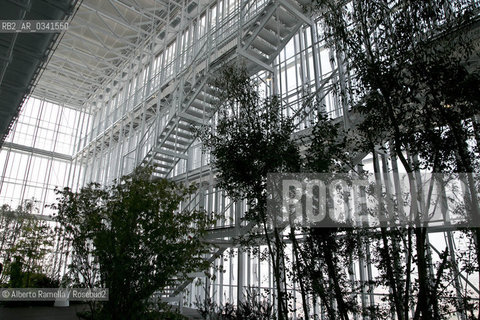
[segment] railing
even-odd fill
[[[240,7],[236,7],[230,14],[194,43],[188,47],[162,70],[156,73],[142,86],[136,89],[127,99],[123,101],[110,113],[115,115],[114,119],[110,125],[99,125],[91,129],[89,133],[85,136],[87,147],[97,139],[101,135],[106,132],[119,122],[127,118],[127,114],[132,110],[136,110],[139,106],[155,92],[159,90],[160,86],[166,84],[192,66],[205,46],[210,40],[210,45],[215,48],[222,44],[235,33],[239,31],[236,26],[243,11],[243,25],[247,25],[266,7],[269,2],[268,0],[260,0],[258,1],[250,1],[243,4],[244,8]],[[469,1],[460,11],[471,9],[477,14],[480,7],[480,1]],[[174,67],[176,63],[180,68],[177,73],[173,68],[171,73],[164,71]],[[195,52],[195,56],[191,57],[191,52]],[[149,67],[153,68],[153,64]]]
[[[137,145],[136,154],[135,165],[137,166],[146,158],[148,154],[156,145],[156,139],[159,135],[162,130],[167,126],[174,114],[174,109],[173,111],[171,107],[166,113],[157,113],[157,115],[150,124],[142,137]],[[177,82],[173,90],[174,93],[179,90],[184,84],[184,80],[186,76],[187,78],[193,74],[195,62],[196,61],[201,58],[201,53],[206,46],[206,42],[205,42],[197,52],[193,62],[188,69],[188,73]],[[147,161],[150,163],[153,161],[153,157]],[[174,103],[172,103],[172,107],[176,107]]]
[[[154,92],[158,91],[161,85],[167,84],[175,78],[180,80],[177,81],[172,90],[173,94],[181,92],[185,79],[190,79],[195,76],[195,69],[203,60],[208,61],[209,56],[220,49],[227,43],[233,40],[240,30],[237,28],[242,12],[244,15],[244,24],[249,24],[263,9],[270,2],[265,0],[260,1],[252,1],[246,10],[242,10],[239,6],[217,24],[196,43],[191,45],[167,65],[165,69],[157,73],[150,79],[150,83],[155,83],[146,94],[147,98]],[[170,110],[166,109],[157,115],[150,124],[140,140],[137,144],[137,148],[124,155],[122,161],[124,170],[122,174],[128,174],[145,159],[151,150],[156,147],[157,143],[156,139],[172,119],[176,116],[178,111],[184,111],[189,105],[193,99],[192,97],[187,104],[183,105],[183,97],[180,96],[177,102],[172,101]],[[122,105],[128,104],[132,96],[137,101],[143,101],[145,98],[145,85],[135,91],[134,95],[129,97]],[[178,72],[168,71],[176,65],[180,65]],[[197,52],[191,59],[189,54],[192,50]],[[153,157],[149,159],[147,164],[153,162]],[[142,92],[142,96],[138,97],[137,92]],[[130,165],[133,157],[135,165]],[[208,63],[204,66],[208,70]],[[202,44],[198,49],[198,43]],[[131,110],[129,106],[126,111]],[[187,61],[185,64],[181,61]],[[204,85],[202,83],[199,88]]]
[[[162,86],[176,78],[191,66],[197,59],[195,59],[201,51],[207,42],[213,48],[218,48],[239,31],[237,27],[242,13],[242,9],[238,7],[224,18],[209,31],[194,43],[182,51],[176,58],[171,61],[142,85],[138,88],[124,100],[116,106],[116,113],[122,112],[112,124],[103,130],[98,130],[100,126],[90,129],[88,144],[100,136],[106,130],[125,118],[128,112],[135,109]],[[250,1],[248,7],[243,11],[244,17],[244,24],[248,24],[254,19],[269,2],[268,0],[262,0],[258,1]],[[179,70],[175,70],[175,66],[180,66]],[[192,58],[191,51],[196,52]],[[200,43],[200,49],[194,50],[199,47]]]

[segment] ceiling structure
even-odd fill
[[[172,40],[184,19],[190,19],[189,13],[199,6],[200,1],[204,5],[209,1],[197,0],[37,0],[0,0],[1,6],[0,20],[68,20],[68,29],[60,33],[13,34],[7,33],[0,34],[0,63],[5,79],[1,82],[0,125],[0,147],[16,118],[25,98],[29,94],[58,104],[80,109],[95,101],[102,92],[118,80],[131,63],[147,57],[149,53],[157,52],[166,43]]]
[[[35,88],[33,95],[76,108],[83,108],[89,101],[93,102],[96,94],[99,94],[116,79],[128,68],[128,64],[155,51],[151,44],[160,49],[163,42],[169,41],[168,34],[173,35],[175,30],[181,26],[180,19],[185,19],[184,15],[180,15],[183,9],[193,10],[197,5],[196,1],[170,0],[83,0],[78,5],[69,25],[68,30],[63,33],[55,51],[51,56],[49,62]],[[167,30],[167,36],[160,31]]]
[[[0,19],[22,19],[23,8],[31,1],[31,8],[23,19],[61,19],[70,13],[68,29],[60,34],[18,34],[13,51],[13,58],[8,67],[14,74],[6,73],[6,79],[2,83],[2,92],[0,110],[1,126],[1,134],[0,146],[20,107],[24,98],[30,91],[26,86],[28,74],[39,74],[32,90],[32,95],[58,104],[80,109],[90,106],[110,87],[118,81],[133,62],[138,62],[157,52],[164,46],[174,39],[179,30],[196,14],[197,10],[201,10],[211,1],[205,0],[20,0],[0,0],[2,9]],[[10,44],[15,43],[14,34],[0,34],[0,60],[3,69],[7,60],[1,58],[7,57]],[[9,91],[12,96],[8,99],[2,96],[9,90],[3,87],[3,83],[8,84],[8,80],[17,79],[24,82],[9,85],[15,89]],[[43,36],[50,46],[40,46],[36,49],[37,39]],[[44,57],[45,53],[49,54],[46,62],[41,66],[34,63],[42,60],[40,56]],[[62,13],[58,8],[64,5],[69,9]],[[18,100],[12,98],[15,93]],[[6,114],[10,117],[7,121]]]
[[[46,63],[48,56],[58,37],[58,33],[21,32],[17,33],[8,33],[0,32],[0,148],[17,117],[24,100],[31,90],[41,70],[42,66]],[[33,20],[63,20],[70,15],[77,0],[0,0],[0,20],[14,20],[18,21]]]

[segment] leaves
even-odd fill
[[[78,280],[89,281],[88,286],[102,285],[110,289],[110,299],[106,307],[112,316],[122,314],[128,318],[141,313],[145,307],[145,300],[155,292],[169,285],[174,276],[179,280],[186,278],[186,274],[206,266],[202,258],[207,249],[200,240],[213,221],[204,211],[181,210],[180,206],[196,188],[188,187],[163,179],[155,180],[150,179],[151,170],[139,169],[131,175],[123,177],[113,185],[103,187],[98,184],[90,184],[75,194],[70,189],[58,190],[57,219],[64,228],[72,244],[74,251],[73,255],[72,272],[82,275]]]
[[[280,99],[274,96],[270,98],[261,98],[254,81],[248,77],[245,69],[227,65],[213,82],[220,96],[219,115],[215,129],[205,127],[200,129],[199,133],[205,148],[211,152],[213,165],[218,169],[217,179],[219,187],[226,191],[227,195],[236,200],[246,200],[249,208],[245,215],[245,220],[260,227],[264,233],[270,259],[276,281],[279,319],[287,318],[288,310],[285,282],[283,277],[285,266],[284,244],[280,232],[277,228],[271,229],[266,209],[266,186],[268,173],[285,172],[297,172],[300,168],[300,152],[298,147],[291,137],[295,127],[292,120],[282,115]],[[246,240],[256,239],[254,234]]]
[[[474,172],[478,170],[478,134],[474,130],[477,125],[474,116],[480,112],[479,98],[480,78],[475,66],[474,46],[469,30],[474,7],[472,2],[463,0],[413,1],[352,0],[347,2],[331,0],[317,0],[316,5],[322,21],[329,47],[344,55],[346,67],[352,77],[349,100],[349,117],[357,119],[355,125],[359,149],[376,157],[378,148],[386,148],[395,163],[399,160],[407,173],[420,169],[428,169],[434,172]],[[436,275],[428,275],[427,264],[431,264],[425,254],[428,247],[423,229],[409,230],[408,235],[396,233],[394,229],[382,229],[379,234],[382,238],[377,262],[381,273],[380,283],[388,285],[391,291],[390,302],[399,319],[408,317],[408,309],[412,306],[413,291],[417,295],[415,318],[440,318],[441,307],[437,293],[440,284],[430,285],[444,280],[446,264],[441,264]],[[410,278],[412,260],[416,262],[418,269],[418,280]],[[410,293],[410,284],[416,280],[416,285]],[[374,172],[380,173],[381,169],[377,167]],[[415,252],[411,247],[415,242]],[[399,245],[401,238],[404,246]]]
[[[51,272],[50,266],[47,260],[52,253],[54,240],[53,226],[47,222],[38,218],[35,214],[36,209],[34,200],[28,200],[14,210],[7,205],[3,205],[0,210],[0,247],[2,252],[4,252],[5,271],[2,275],[2,281],[13,263],[12,258],[19,260],[20,273],[25,272],[25,281],[19,285],[28,287],[30,284],[30,275],[37,273],[42,273]]]
[[[214,131],[206,126],[198,131],[206,149],[210,151],[213,157],[212,163],[219,169],[219,186],[227,191],[228,195],[237,199],[259,199],[266,186],[266,177],[268,173],[298,171],[300,160],[299,148],[291,138],[294,128],[292,120],[283,116],[280,107],[280,100],[276,97],[265,99],[260,98],[253,80],[247,77],[245,69],[227,65],[218,78],[213,82],[220,94],[222,103],[219,107],[219,117]]]
[[[421,155],[422,167],[434,167],[436,171],[451,169],[471,172],[476,164],[470,160],[479,152],[463,144],[472,134],[470,118],[480,111],[479,98],[480,78],[469,63],[473,59],[473,44],[467,31],[472,10],[465,1],[385,1],[354,0],[347,3],[327,0],[316,1],[324,26],[325,35],[333,49],[345,54],[345,62],[356,80],[353,84],[350,105],[353,111],[361,113],[364,119],[358,126],[359,142],[369,153],[374,145],[393,144],[395,153],[401,157],[400,153],[406,150]],[[403,161],[410,171],[414,164]],[[460,154],[461,162],[455,159],[455,153]]]

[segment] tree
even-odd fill
[[[24,286],[28,287],[32,286],[30,281],[32,273],[40,273],[44,272],[45,263],[43,260],[47,255],[53,251],[53,232],[52,227],[48,225],[46,221],[41,221],[35,216],[28,214],[26,217],[22,225],[22,236],[14,247],[11,249],[14,255],[18,255],[23,258],[25,273]]]
[[[53,251],[53,228],[52,224],[46,221],[39,219],[35,213],[36,209],[34,200],[27,200],[13,211],[8,205],[3,205],[0,210],[1,219],[0,222],[0,230],[2,230],[2,235],[0,245],[0,250],[4,252],[5,272],[2,276],[6,275],[10,275],[10,282],[12,285],[12,276],[16,278],[13,282],[16,286],[27,287],[34,285],[31,281],[32,275],[37,281],[39,277],[46,277],[42,273],[47,272],[48,265],[44,259]],[[11,274],[14,269],[14,275]]]
[[[288,315],[286,288],[286,266],[287,259],[284,253],[286,235],[291,242],[294,257],[293,267],[288,273],[293,281],[297,281],[302,297],[303,310],[305,317],[309,316],[309,294],[320,296],[327,307],[331,305],[330,301],[335,301],[338,308],[327,308],[329,319],[348,319],[348,315],[354,308],[354,303],[347,298],[345,276],[337,265],[340,245],[335,238],[337,229],[300,229],[292,222],[288,226],[276,223],[275,214],[279,214],[280,208],[266,210],[267,197],[272,190],[267,190],[267,173],[287,173],[304,171],[325,173],[351,166],[350,157],[345,150],[349,139],[341,134],[337,126],[331,123],[324,114],[319,114],[311,135],[306,141],[294,141],[292,137],[295,127],[292,120],[282,114],[280,103],[277,97],[261,98],[253,80],[249,78],[244,69],[230,66],[226,66],[215,80],[214,85],[219,91],[222,103],[219,110],[220,115],[214,130],[207,127],[200,132],[205,148],[211,152],[213,164],[218,170],[218,185],[236,200],[246,199],[249,209],[246,213],[245,219],[260,226],[260,230],[254,229],[250,234],[249,240],[257,240],[259,235],[266,244],[275,279],[278,317],[287,319]],[[308,236],[303,245],[298,242],[298,231],[303,231]],[[305,159],[300,155],[299,145],[306,146]],[[319,277],[323,272],[327,272],[328,277]]]
[[[473,14],[468,1],[384,1],[356,0],[345,2],[330,0],[318,0],[316,4],[323,21],[325,34],[331,47],[344,57],[346,69],[351,72],[353,78],[349,93],[349,105],[353,111],[361,113],[364,120],[356,124],[363,149],[374,155],[374,164],[378,163],[376,147],[391,149],[393,161],[399,160],[407,172],[412,190],[416,190],[418,182],[413,173],[421,167],[427,167],[436,172],[454,171],[461,172],[473,172],[476,167],[475,158],[479,150],[467,142],[474,133],[475,117],[479,111],[478,97],[479,77],[469,66],[473,48],[472,43],[465,31]],[[440,317],[436,283],[441,280],[445,265],[441,264],[436,275],[429,274],[428,267],[431,263],[427,254],[428,246],[425,228],[413,228],[417,265],[419,273],[415,318],[431,319]],[[383,237],[389,285],[395,292],[391,296],[398,319],[408,319],[410,287],[410,254],[405,264],[406,278],[395,276],[401,274],[389,268],[400,264],[389,251],[388,239]],[[479,216],[474,184],[471,175],[467,175],[470,197],[472,201],[471,219],[478,222]],[[405,247],[412,248],[412,237],[408,236]],[[374,172],[379,175],[382,171],[377,164]],[[418,212],[419,208],[413,206],[413,211]],[[477,247],[479,260],[480,252]]]
[[[62,190],[56,189],[58,204],[52,205],[52,209],[59,211],[55,218],[59,223],[57,230],[60,234],[63,244],[60,254],[64,256],[66,261],[70,261],[67,272],[62,279],[64,286],[74,285],[74,286],[93,289],[105,285],[101,282],[100,273],[100,267],[93,240],[96,230],[96,226],[94,220],[102,213],[98,201],[107,196],[107,192],[104,191],[99,184],[91,184],[77,193],[72,192],[68,187]],[[98,307],[97,301],[88,301],[92,320]]]
[[[350,257],[343,252],[353,251],[355,243],[351,241],[351,231],[339,228],[313,227],[307,227],[302,229],[307,236],[302,243],[299,275],[299,281],[308,286],[314,297],[319,297],[325,309],[329,319],[349,319],[349,314],[356,312],[356,304],[350,293],[353,289],[346,279],[345,267],[350,261]],[[336,173],[344,173],[353,169],[352,159],[355,153],[352,147],[352,142],[348,132],[339,128],[339,124],[334,124],[325,114],[320,113],[312,127],[311,133],[303,143],[306,147],[302,170],[307,173],[332,175]],[[333,307],[335,301],[337,308]]]
[[[58,211],[57,219],[65,230],[66,234],[72,236],[72,259],[71,272],[81,274],[77,279],[90,280],[84,276],[89,264],[98,264],[99,278],[87,284],[100,284],[109,289],[109,301],[103,306],[103,316],[112,319],[136,319],[145,315],[147,311],[147,301],[153,293],[187,277],[188,273],[208,267],[202,257],[207,248],[201,239],[213,221],[204,211],[181,210],[180,206],[195,189],[163,179],[151,180],[151,170],[137,169],[132,175],[123,177],[112,185],[107,186],[91,183],[76,193],[67,188],[57,191],[59,203],[54,206]]]
[[[236,200],[246,200],[249,208],[245,215],[246,220],[260,227],[260,232],[264,238],[267,246],[276,286],[277,310],[279,319],[288,319],[288,307],[286,291],[284,243],[283,238],[282,227],[272,224],[272,217],[268,215],[266,203],[267,199],[266,191],[267,179],[267,174],[277,172],[297,172],[300,167],[300,157],[299,148],[291,138],[294,128],[293,122],[282,115],[278,97],[262,98],[256,88],[256,84],[247,74],[245,69],[232,66],[226,66],[212,84],[218,91],[222,104],[219,108],[219,117],[214,130],[207,127],[200,131],[200,136],[205,148],[210,151],[212,158],[212,163],[218,170],[218,185],[231,197]]]

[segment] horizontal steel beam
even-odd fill
[[[70,161],[73,159],[72,156],[46,150],[27,146],[9,142],[4,142],[2,146],[2,148],[7,148],[11,149],[40,155],[66,161]]]

